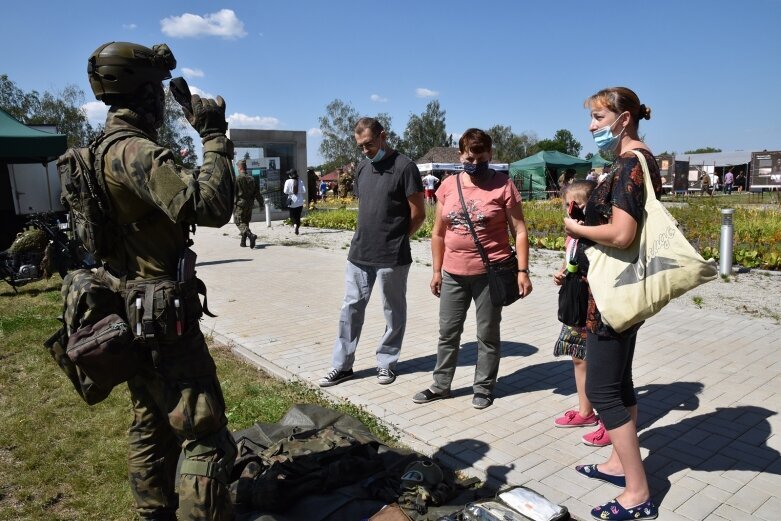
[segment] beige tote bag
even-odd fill
[[[590,263],[587,278],[598,309],[601,313],[603,322],[619,333],[659,312],[669,301],[704,283],[716,278],[718,272],[715,260],[705,261],[689,243],[678,228],[677,222],[655,196],[645,156],[641,152],[632,150],[640,162],[644,174],[645,194],[643,222],[639,227],[632,245],[625,250],[598,244],[585,249]]]

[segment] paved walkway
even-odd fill
[[[478,477],[529,487],[555,502],[566,505],[575,518],[590,519],[589,509],[618,495],[618,488],[578,475],[573,465],[604,461],[610,448],[594,449],[579,442],[584,429],[554,429],[552,418],[577,405],[570,361],[552,357],[552,347],[560,327],[556,319],[556,291],[547,273],[532,273],[536,288],[530,297],[505,309],[502,326],[503,350],[494,406],[481,411],[471,408],[471,388],[476,346],[473,314],[466,320],[461,357],[453,384],[454,398],[423,405],[412,404],[411,396],[429,385],[436,358],[438,302],[429,292],[430,267],[415,262],[410,273],[408,291],[409,319],[396,383],[386,386],[376,384],[374,349],[384,329],[379,298],[370,302],[355,365],[356,378],[324,391],[336,399],[350,400],[399,430],[403,442]],[[781,520],[781,375],[781,326],[766,320],[687,309],[673,303],[640,330],[634,367],[635,383],[640,395],[641,446],[652,489],[663,520]],[[346,248],[334,249],[292,247],[300,239],[291,234],[290,246],[259,243],[254,251],[239,248],[234,228],[215,230],[200,227],[195,238],[199,257],[198,272],[209,288],[209,307],[220,317],[204,320],[203,328],[270,373],[286,379],[299,379],[311,385],[328,371],[343,288]],[[302,228],[302,233],[332,233]]]

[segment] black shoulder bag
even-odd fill
[[[479,252],[488,274],[489,287],[491,300],[494,306],[507,306],[520,299],[520,292],[518,284],[518,274],[517,257],[514,249],[508,258],[494,263],[489,262],[488,257],[478,238],[465,203],[460,182],[460,174],[457,174],[457,187],[462,208],[474,242]]]

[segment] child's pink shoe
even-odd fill
[[[589,416],[585,417],[581,416],[578,411],[571,410],[566,412],[565,412],[563,416],[555,419],[555,427],[564,428],[590,426],[597,425],[598,421],[595,414],[592,412]]]
[[[599,423],[599,427],[596,431],[587,434],[582,437],[583,443],[590,446],[599,447],[609,446],[612,442],[611,442],[609,434],[605,428],[601,421]]]

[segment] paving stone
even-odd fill
[[[770,498],[770,495],[758,489],[749,486],[745,486],[737,492],[725,502],[728,505],[746,513],[752,513],[756,510]]]
[[[754,512],[754,516],[764,521],[777,521],[781,516],[781,500],[777,497],[771,497]]]
[[[694,491],[681,487],[675,487],[670,489],[664,497],[662,504],[666,509],[675,510],[681,505],[692,497],[695,493]]]
[[[695,495],[675,510],[675,512],[695,521],[699,521],[703,520],[720,506],[721,502],[704,495]]]

